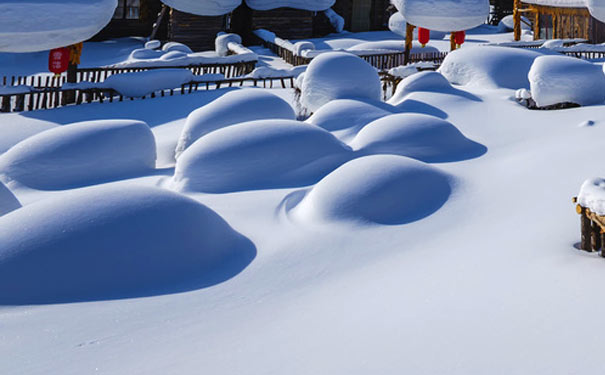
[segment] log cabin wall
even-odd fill
[[[251,18],[250,26],[252,30],[261,29],[266,29],[271,31],[280,37],[286,39],[301,39],[313,37],[313,22],[314,12],[303,10],[288,8],[280,8],[276,9],[263,11],[252,10],[250,14]]]
[[[200,16],[178,11],[179,10],[171,9],[169,18],[168,33],[168,39],[172,41],[183,43],[190,47],[194,51],[199,51],[214,50],[216,34],[221,31],[225,31],[227,16]]]
[[[91,40],[95,41],[132,36],[139,36],[148,37],[151,33],[153,25],[157,18],[157,16],[161,9],[162,5],[161,0],[140,0],[139,11],[139,19],[118,18],[114,17],[107,26],[94,36]],[[165,39],[167,35],[167,23],[164,22],[157,35],[157,39]]]
[[[605,43],[605,23],[601,22],[593,17],[590,17],[590,23],[589,40],[593,43]]]

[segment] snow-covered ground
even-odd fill
[[[4,268],[2,245],[31,250],[16,265],[28,271],[27,258],[45,262],[39,272],[60,279],[66,287],[55,291],[36,272],[0,275],[0,374],[194,374],[202,372],[216,374],[601,374],[605,367],[598,354],[604,322],[599,313],[605,306],[599,285],[605,282],[602,258],[576,250],[580,224],[571,202],[585,179],[605,174],[599,154],[605,135],[604,104],[556,111],[530,111],[514,101],[516,87],[508,87],[506,79],[489,79],[489,85],[452,86],[430,73],[402,82],[398,95],[389,103],[353,98],[329,102],[297,130],[290,119],[248,122],[213,131],[194,143],[175,164],[174,151],[187,123],[208,115],[202,111],[188,121],[189,113],[235,90],[240,97],[262,90],[294,103],[292,90],[226,89],[148,100],[85,105],[48,110],[0,115],[0,165],[14,167],[14,160],[25,160],[37,169],[49,165],[52,178],[86,167],[93,174],[99,151],[112,154],[109,162],[121,167],[120,156],[129,156],[103,145],[117,130],[140,129],[139,121],[120,121],[97,127],[104,141],[94,149],[85,141],[90,134],[60,126],[82,121],[127,119],[147,122],[155,139],[157,162],[154,170],[139,167],[127,176],[103,175],[106,181],[91,188],[82,182],[45,191],[20,178],[3,178],[16,199],[2,192],[12,212],[0,218],[0,273]],[[57,258],[36,250],[46,240],[54,246],[81,244],[83,253],[99,257],[99,243],[120,246],[109,233],[114,233],[135,250],[143,239],[151,253],[135,252],[136,281],[113,263],[129,257],[116,250],[101,259],[107,280],[125,281],[103,284],[103,274],[86,274],[86,257],[76,252],[59,252]],[[301,168],[300,163],[330,154],[341,157],[340,166],[312,186],[293,173],[328,172]],[[235,252],[194,258],[184,245],[218,246],[217,234],[234,245]],[[183,163],[182,176],[213,178],[184,188],[172,177]],[[490,42],[510,39],[510,34],[471,34],[467,38]],[[260,179],[263,186],[232,184],[243,173]],[[129,133],[142,152],[150,152],[143,133]],[[96,156],[82,167],[83,158],[71,158],[74,143],[78,151]],[[218,275],[207,275],[206,270],[223,262],[234,262]],[[207,182],[215,185],[229,183],[222,193],[203,193]],[[51,131],[6,153],[14,144],[46,129]],[[156,283],[176,280],[174,289]],[[482,74],[497,75],[499,70],[484,68]],[[197,266],[204,270],[201,279],[193,277]],[[24,290],[18,298],[7,298],[14,290]],[[36,282],[47,295],[35,296]],[[398,145],[414,152],[398,154]],[[450,66],[463,66],[453,56]],[[85,276],[85,283],[77,285],[77,276]],[[79,287],[94,290],[87,296]],[[33,151],[23,145],[39,144]],[[92,238],[96,232],[110,237]]]

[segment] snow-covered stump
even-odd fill
[[[572,200],[576,205],[576,211],[580,216],[581,238],[580,245],[580,249],[590,252],[595,251],[601,251],[601,256],[605,257],[605,251],[603,251],[605,247],[605,179],[598,178],[595,178],[584,181],[577,198],[576,196]]]

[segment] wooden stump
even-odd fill
[[[596,222],[592,221],[591,223],[592,227],[591,234],[591,247],[593,251],[599,251],[601,248],[601,233],[599,225]]]
[[[580,249],[587,251],[591,251],[591,247],[592,227],[591,220],[587,217],[586,213],[586,209],[581,208],[581,236]]]

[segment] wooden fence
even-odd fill
[[[605,51],[558,51],[561,53],[567,56],[575,57],[577,58],[589,60],[594,59],[605,59]]]
[[[205,64],[182,66],[131,67],[106,67],[78,68],[76,71],[76,83],[86,81],[94,83],[98,83],[102,82],[108,77],[114,74],[126,73],[162,69],[187,69],[191,70],[193,74],[199,75],[206,74],[222,74],[228,79],[245,75],[253,71],[256,65],[256,61],[244,62],[225,64]],[[60,88],[66,81],[66,72],[57,77],[50,74],[45,75],[23,76],[3,76],[0,82],[3,86],[7,86],[26,85],[40,89],[47,88]]]

